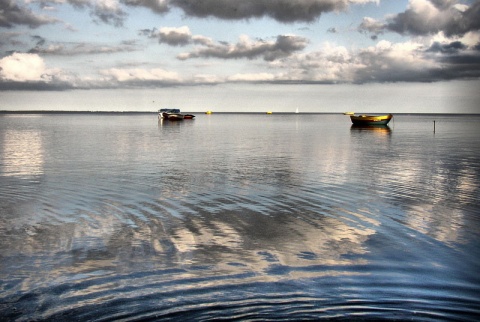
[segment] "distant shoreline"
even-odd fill
[[[157,114],[157,111],[72,111],[58,110],[60,111],[52,110],[27,110],[23,111],[15,110],[0,110],[0,115],[11,114],[89,114],[120,115],[144,115]],[[477,117],[480,113],[407,113],[404,112],[400,113],[391,113],[395,115],[418,115],[427,116],[431,115],[464,116],[472,115]],[[271,114],[282,115],[326,115],[343,114],[343,112],[303,112],[299,113],[291,112],[274,112]],[[220,114],[258,114],[262,115],[267,113],[265,112],[215,112],[211,115]],[[354,114],[370,114],[374,115],[387,114],[390,112],[384,112],[366,113],[362,112]],[[205,112],[186,112],[184,113],[197,114],[205,114]]]
[[[0,110],[0,114],[156,114],[159,112],[139,111],[128,111],[124,112],[120,111],[70,111],[42,110],[27,110],[23,111],[15,110],[9,111],[11,110]]]

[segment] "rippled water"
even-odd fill
[[[198,114],[194,121],[159,123],[155,114],[124,115],[120,114],[5,114],[0,116],[0,319],[8,321],[47,320],[51,321],[228,320],[371,320],[375,319],[432,321],[447,320],[475,320],[480,311],[480,149],[478,144],[480,116],[396,115],[388,128],[352,128],[344,115]]]

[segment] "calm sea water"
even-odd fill
[[[360,320],[475,321],[480,311],[480,116],[397,115],[387,128],[352,128],[348,116],[336,115],[197,114],[196,119],[159,124],[156,114],[125,115],[117,114],[5,114],[0,116],[0,321],[100,321],[319,320]]]

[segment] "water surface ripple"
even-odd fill
[[[477,143],[480,116],[397,115],[387,128],[355,128],[344,115],[296,115],[226,114],[198,115],[195,120],[159,123],[155,115],[49,114],[2,114],[0,120],[0,316],[7,321],[175,321],[246,320],[250,321],[313,320],[352,320],[475,321],[480,311],[479,287],[480,251],[480,150]]]

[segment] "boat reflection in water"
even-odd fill
[[[352,124],[351,129],[351,131],[359,131],[372,132],[382,134],[390,134],[391,132],[391,128],[387,125],[360,125]]]

